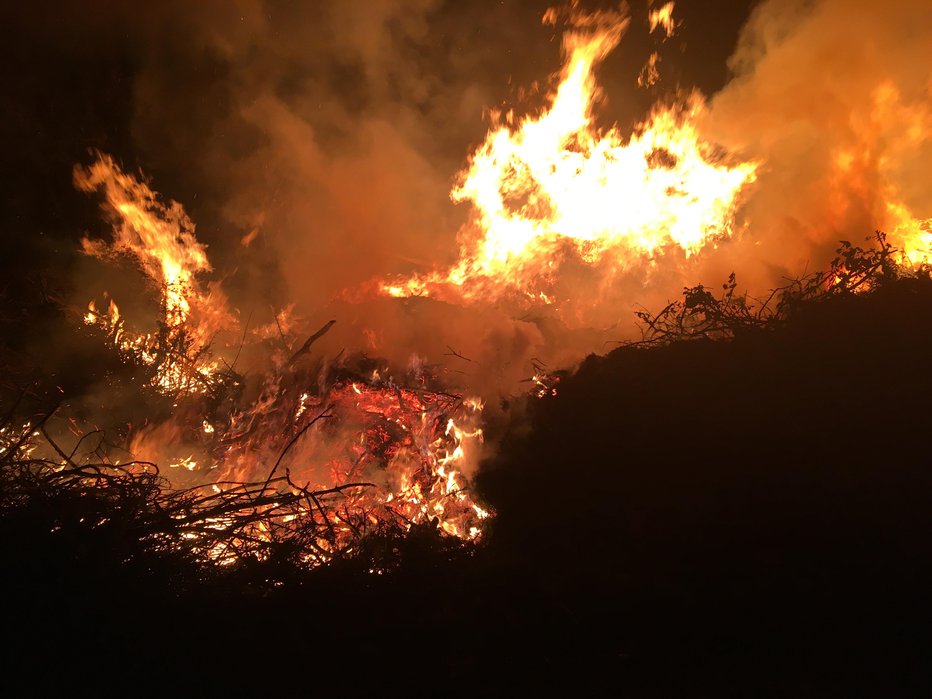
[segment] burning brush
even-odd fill
[[[45,449],[39,468],[44,477],[65,478],[96,485],[144,478],[148,487],[165,489],[154,500],[170,510],[184,502],[182,521],[198,521],[198,533],[185,531],[183,537],[205,537],[197,546],[199,552],[223,565],[262,553],[264,542],[299,539],[308,562],[319,563],[348,553],[366,535],[432,523],[448,535],[467,540],[477,540],[490,513],[471,499],[466,471],[477,462],[482,441],[481,401],[445,392],[430,368],[414,362],[402,380],[395,380],[388,365],[363,356],[339,357],[323,363],[310,361],[310,347],[334,325],[332,320],[301,344],[277,322],[280,340],[270,353],[269,369],[262,378],[238,374],[234,366],[245,342],[261,345],[266,335],[264,328],[240,330],[222,294],[204,287],[198,275],[210,269],[205,249],[195,238],[193,225],[177,202],[163,203],[147,184],[123,172],[108,156],[98,154],[95,164],[74,170],[77,187],[104,193],[104,208],[114,224],[113,243],[85,240],[84,251],[99,258],[130,257],[161,292],[161,313],[155,330],[143,333],[130,328],[112,297],[104,313],[92,301],[83,319],[113,343],[124,360],[143,370],[142,389],[171,399],[169,419],[134,430],[130,436],[131,462],[78,458],[79,447],[67,454],[48,434],[31,448]],[[259,386],[254,399],[243,399],[246,382]],[[154,461],[168,462],[170,471],[158,472]],[[139,461],[144,454],[161,457]]]
[[[170,519],[178,536],[196,541],[197,554],[224,564],[266,554],[267,543],[294,539],[310,564],[350,553],[369,533],[432,524],[453,538],[476,541],[491,513],[473,499],[469,483],[483,443],[482,400],[451,393],[437,370],[415,357],[404,370],[359,354],[312,359],[311,347],[330,330],[333,320],[303,341],[283,315],[267,327],[242,325],[218,286],[202,281],[212,264],[181,204],[163,201],[146,182],[123,171],[110,156],[98,153],[92,164],[75,168],[74,183],[83,192],[100,193],[113,229],[112,240],[84,239],[84,252],[102,259],[129,258],[160,293],[159,318],[148,330],[133,327],[112,297],[90,302],[83,318],[143,377],[136,388],[170,403],[163,416],[130,428],[122,459],[101,441],[85,454],[87,432],[69,449],[45,430],[45,422],[3,426],[4,458],[49,483],[85,483],[98,490],[138,487],[152,492],[158,516]],[[566,25],[562,45],[564,62],[546,108],[536,115],[492,114],[492,128],[451,191],[453,201],[470,203],[473,215],[459,233],[458,257],[448,268],[428,267],[405,276],[377,279],[368,289],[383,297],[432,296],[442,303],[549,309],[562,321],[585,327],[608,292],[619,293],[618,280],[676,265],[742,233],[749,225],[737,213],[766,169],[763,158],[722,146],[705,136],[708,105],[698,92],[657,108],[629,134],[595,126],[594,109],[601,96],[594,69],[619,43],[631,20],[623,8],[586,14],[573,2],[568,9],[547,11],[544,23]],[[752,309],[730,278],[721,300],[699,285],[655,316],[641,312],[648,343],[691,337],[727,336],[780,318],[792,300],[840,290],[854,291],[893,268],[895,250],[880,237],[880,257],[843,245],[829,275],[805,278]],[[904,204],[890,229],[902,263],[917,267],[928,260],[929,222],[916,219]],[[650,12],[650,30],[664,40],[677,30],[672,1]],[[535,359],[531,393],[540,398],[555,395],[557,376]],[[243,348],[264,358],[264,368],[245,375],[236,365]],[[529,322],[521,347],[542,341],[539,327]],[[840,153],[836,162],[845,173],[857,164],[856,153]],[[877,100],[895,112],[896,93],[880,91]],[[656,80],[656,54],[645,81]],[[887,208],[900,206],[891,192]]]

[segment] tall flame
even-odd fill
[[[659,108],[626,139],[615,126],[602,133],[594,124],[593,107],[600,94],[593,68],[618,45],[629,19],[621,12],[602,12],[595,15],[570,15],[572,27],[563,37],[564,65],[549,109],[539,116],[526,118],[513,128],[507,124],[491,130],[451,194],[453,201],[473,204],[474,222],[460,233],[460,259],[447,271],[437,271],[382,285],[382,292],[395,296],[458,294],[465,299],[498,297],[515,291],[547,301],[546,292],[568,250],[589,265],[607,261],[612,270],[623,270],[638,260],[651,259],[669,249],[679,249],[689,256],[713,240],[732,233],[739,191],[755,178],[756,162],[732,162],[700,138],[693,121],[704,105],[697,95],[682,105]],[[550,10],[543,21],[554,23],[559,15]]]
[[[195,237],[195,226],[180,204],[174,200],[164,204],[146,184],[123,172],[110,156],[98,152],[96,161],[86,167],[76,166],[73,175],[76,187],[87,192],[101,191],[104,195],[104,207],[113,220],[113,242],[83,238],[82,245],[87,254],[103,258],[127,254],[138,263],[147,277],[160,287],[163,318],[158,333],[127,333],[116,302],[110,298],[107,314],[100,313],[92,300],[84,317],[85,322],[103,327],[121,350],[143,363],[156,366],[155,387],[167,393],[203,392],[217,364],[208,359],[206,351],[214,334],[228,324],[230,317],[224,297],[207,293],[196,276],[211,270],[205,247]],[[195,362],[184,361],[189,356],[197,357]],[[193,311],[197,322],[190,322]]]

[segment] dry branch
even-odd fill
[[[46,530],[53,533],[76,522],[94,531],[118,526],[144,550],[172,552],[201,565],[235,565],[250,561],[271,560],[287,551],[298,567],[311,567],[351,553],[373,529],[364,512],[353,512],[341,505],[375,484],[362,481],[317,490],[295,484],[289,476],[273,477],[285,453],[310,426],[326,416],[326,410],[303,427],[284,450],[264,483],[219,482],[174,490],[152,462],[135,461],[119,464],[105,462],[80,463],[75,457],[83,437],[71,451],[60,446],[45,427],[52,413],[44,414],[35,426],[26,422],[19,434],[9,435],[0,466],[0,518],[33,504],[50,519]],[[380,521],[379,528],[396,526],[390,521]]]
[[[316,332],[308,338],[302,346],[293,354],[288,363],[289,365],[293,365],[298,359],[309,351],[311,346],[319,339],[329,331],[332,326],[336,323],[336,320],[330,320]]]

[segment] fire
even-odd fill
[[[873,186],[878,189],[878,211],[873,212],[879,227],[885,230],[890,241],[900,252],[899,263],[913,267],[932,263],[932,218],[923,218],[915,213],[894,183],[896,170],[922,148],[932,130],[932,106],[927,102],[911,105],[891,82],[883,82],[872,91],[870,109],[865,117],[852,118],[854,142],[836,152],[834,161],[835,171],[833,186],[838,202],[834,208],[842,214],[852,201],[870,201],[869,191]],[[885,129],[896,133],[896,138],[879,138]]]
[[[420,359],[408,381],[396,384],[386,367],[358,369],[347,360],[326,366],[327,376],[308,372],[299,360],[313,341],[329,329],[331,322],[298,349],[274,350],[258,396],[250,402],[237,402],[242,379],[212,355],[239,349],[211,342],[228,336],[260,345],[269,338],[269,328],[255,328],[251,336],[239,329],[218,290],[208,293],[199,276],[211,270],[205,248],[195,237],[193,224],[177,201],[164,204],[146,184],[123,172],[109,156],[100,155],[89,168],[75,168],[75,184],[86,192],[101,190],[114,223],[113,242],[84,240],[84,251],[99,257],[130,256],[161,291],[162,316],[157,333],[131,331],[116,302],[105,294],[106,312],[91,300],[83,317],[84,323],[101,328],[127,360],[155,369],[149,386],[174,398],[176,411],[167,421],[134,431],[128,450],[135,456],[167,463],[173,484],[207,491],[210,498],[274,500],[273,492],[291,493],[298,503],[279,510],[277,505],[222,546],[206,552],[219,563],[231,563],[245,538],[260,542],[322,517],[328,536],[313,543],[307,560],[318,564],[347,551],[365,534],[388,526],[401,529],[432,522],[450,536],[478,540],[491,513],[471,498],[469,473],[477,462],[483,438],[480,399],[459,397],[435,388]],[[273,323],[279,339],[293,347],[298,342],[288,308]],[[239,509],[211,520],[210,527],[218,532],[237,525]],[[341,498],[339,506],[324,507],[314,492]],[[221,319],[236,332],[218,335]]]
[[[127,332],[117,304],[110,297],[107,314],[100,313],[92,299],[84,316],[85,323],[102,327],[121,351],[141,363],[153,366],[157,369],[151,384],[163,393],[206,392],[219,364],[209,359],[207,350],[215,334],[232,320],[222,297],[205,291],[197,276],[212,270],[204,247],[195,237],[193,223],[178,202],[162,203],[157,195],[144,183],[123,172],[109,156],[98,153],[96,161],[87,167],[75,166],[74,185],[85,192],[103,191],[104,208],[114,222],[112,243],[84,238],[81,243],[86,254],[105,259],[125,255],[135,260],[147,277],[159,287],[161,294],[162,316],[158,332],[142,333]]]
[[[223,436],[216,438],[219,481],[255,479],[258,465],[267,465],[280,452],[278,462],[290,479],[321,487],[350,482],[380,482],[378,491],[362,491],[349,497],[350,511],[369,511],[374,523],[390,521],[410,526],[434,520],[443,531],[460,538],[477,539],[489,514],[469,495],[470,481],[465,471],[476,463],[484,436],[480,425],[482,401],[423,388],[412,388],[381,379],[364,380],[357,376],[340,379],[324,393],[314,397],[309,390],[296,390],[306,380],[299,375],[267,376],[267,392],[280,395],[273,405],[267,402],[265,393],[252,407],[234,415]],[[283,436],[296,432],[301,438],[288,448],[283,448]]]
[[[675,3],[671,1],[656,9],[650,9],[649,16],[650,31],[653,33],[659,27],[663,30],[665,37],[670,37],[674,34],[676,25],[673,16],[673,12]]]
[[[389,366],[341,359],[312,371],[298,359],[330,323],[300,346],[289,311],[277,315],[273,327],[240,330],[221,293],[202,281],[211,270],[205,246],[196,239],[194,225],[178,202],[164,202],[147,184],[122,171],[109,156],[99,154],[93,165],[74,169],[75,186],[87,192],[103,192],[105,209],[114,223],[112,241],[84,240],[85,252],[103,258],[130,256],[161,292],[162,315],[157,332],[133,332],[112,298],[104,313],[91,301],[84,322],[103,328],[127,359],[154,368],[151,386],[174,397],[177,411],[163,424],[141,428],[131,437],[130,452],[137,457],[169,464],[172,481],[190,487],[211,487],[218,498],[242,488],[262,498],[269,487],[290,492],[307,503],[290,509],[273,524],[288,527],[308,517],[322,517],[330,538],[312,543],[318,560],[352,547],[352,541],[387,524],[404,528],[432,521],[449,535],[471,540],[481,536],[490,513],[470,496],[470,478],[483,442],[481,400],[451,395],[420,361],[398,382]],[[600,131],[592,114],[600,94],[593,70],[620,42],[629,20],[620,10],[581,15],[573,5],[568,11],[549,10],[543,20],[554,24],[564,16],[571,24],[563,39],[565,62],[548,109],[513,125],[512,114],[490,131],[451,193],[454,201],[472,204],[474,222],[460,233],[460,258],[451,268],[385,285],[383,291],[396,296],[450,294],[467,301],[515,295],[546,305],[560,302],[552,287],[564,261],[574,259],[610,275],[674,251],[688,256],[733,231],[739,192],[755,178],[756,163],[736,161],[701,140],[694,123],[704,105],[698,97],[657,110],[627,138],[615,127]],[[215,358],[248,341],[270,355],[264,375],[251,377],[259,393],[247,401],[239,398],[244,382]],[[536,366],[531,392],[539,397],[556,394],[556,379]],[[673,32],[672,2],[651,15],[652,28]],[[325,509],[305,492],[338,493],[341,506]],[[247,533],[258,540],[272,535],[264,519]],[[211,555],[227,563],[228,548]],[[269,350],[270,336],[285,347]]]
[[[541,116],[524,118],[515,127],[505,124],[492,129],[450,195],[454,201],[471,203],[475,220],[460,233],[460,258],[449,270],[435,271],[382,285],[382,292],[393,296],[456,295],[464,299],[494,299],[515,291],[543,304],[553,302],[548,290],[569,254],[589,265],[600,265],[614,273],[676,249],[690,255],[733,232],[739,193],[755,178],[756,162],[735,162],[701,139],[694,122],[705,106],[696,94],[682,104],[659,108],[626,139],[616,126],[601,132],[594,124],[593,109],[599,93],[593,69],[619,42],[629,20],[620,12],[602,12],[595,15],[571,15],[572,28],[563,36],[565,60],[550,106]],[[672,3],[667,4],[650,20],[672,31]],[[543,21],[554,23],[559,14],[549,10]]]
[[[80,189],[87,192],[102,190],[109,208],[117,219],[113,229],[114,239],[111,245],[86,238],[81,242],[85,251],[94,256],[105,257],[121,253],[128,254],[135,258],[149,278],[160,281],[164,286],[167,318],[173,326],[186,322],[191,310],[190,296],[196,293],[195,275],[211,270],[204,246],[197,241],[194,234],[194,225],[178,202],[162,204],[155,193],[145,184],[122,172],[109,156],[98,154],[97,160],[88,167],[77,166],[74,171],[74,183]]]
[[[887,202],[886,207],[886,213],[892,224],[888,227],[891,239],[897,241],[902,247],[902,261],[911,266],[928,265],[932,260],[932,218],[922,219],[917,218],[906,206],[898,202]]]

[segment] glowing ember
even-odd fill
[[[606,263],[615,272],[674,248],[692,255],[710,242],[732,233],[738,193],[755,178],[756,163],[731,163],[701,140],[693,122],[704,105],[697,95],[683,105],[658,109],[626,140],[616,127],[602,133],[593,124],[593,105],[599,93],[592,70],[618,43],[629,20],[619,12],[604,12],[586,16],[572,15],[573,28],[564,35],[563,47],[566,59],[550,108],[537,118],[526,118],[513,128],[505,124],[490,132],[451,194],[455,202],[469,201],[475,209],[475,222],[461,232],[460,260],[451,268],[384,284],[381,291],[392,296],[457,295],[467,299],[493,299],[512,291],[549,304],[548,289],[568,251],[587,264]],[[671,3],[656,11],[656,23],[673,31]],[[559,13],[549,10],[544,22],[555,22]]]
[[[447,534],[473,539],[481,535],[481,522],[490,514],[471,499],[465,468],[474,468],[483,439],[480,423],[482,402],[429,390],[403,387],[390,381],[339,380],[322,397],[287,387],[290,382],[301,384],[305,378],[285,374],[267,378],[267,389],[251,408],[235,415],[220,444],[218,480],[250,480],[263,475],[273,462],[293,480],[314,488],[349,482],[374,482],[380,487],[374,491],[364,490],[347,497],[347,505],[353,512],[369,511],[372,525],[384,521],[401,522],[405,527],[434,520]],[[353,534],[345,523],[334,522],[347,537]],[[269,392],[280,396],[273,406],[266,401]],[[298,438],[284,444],[295,433]]]

